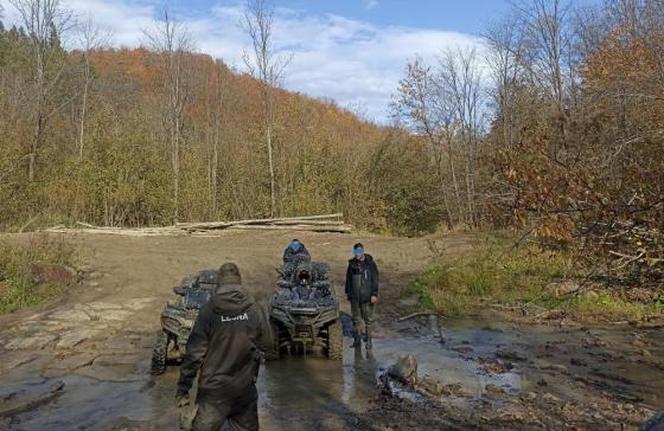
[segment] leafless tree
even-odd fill
[[[28,150],[28,175],[29,181],[33,181],[36,173],[38,154],[44,143],[47,125],[50,117],[63,106],[53,104],[53,95],[61,79],[66,65],[66,61],[59,43],[61,35],[70,28],[71,20],[71,13],[62,6],[60,0],[9,0],[10,4],[18,11],[22,25],[29,37],[32,86],[30,93],[30,99],[33,119],[33,131]]]
[[[260,81],[263,99],[265,136],[268,158],[270,181],[270,212],[273,217],[276,212],[276,187],[273,144],[272,139],[274,116],[274,89],[280,85],[285,75],[285,70],[293,57],[280,52],[274,47],[273,34],[274,11],[267,5],[265,0],[251,0],[247,6],[241,26],[251,39],[251,51],[244,53],[243,58],[250,74]]]
[[[475,198],[475,181],[479,148],[479,136],[482,102],[482,87],[478,56],[474,49],[469,51],[458,48],[445,51],[439,59],[439,70],[437,82],[442,99],[448,101],[459,129],[459,139],[463,147],[464,154],[467,216],[466,220],[470,225],[474,225],[476,221]]]
[[[493,81],[493,89],[492,93],[498,113],[503,136],[503,141],[508,147],[513,144],[516,115],[515,111],[517,104],[517,90],[523,75],[524,39],[523,34],[517,25],[517,20],[511,16],[493,25],[483,35],[489,49],[487,57],[487,62],[491,70],[491,77]]]
[[[569,80],[565,78],[572,76],[573,72],[570,68],[571,43],[570,36],[570,6],[567,0],[521,0],[512,2],[516,13],[517,25],[524,29],[526,55],[521,55],[522,65],[527,69],[534,84],[544,91],[544,95],[550,98],[555,107],[563,144],[566,140],[567,132],[566,96]]]
[[[183,142],[182,133],[184,122],[184,111],[189,99],[190,93],[187,82],[185,61],[188,53],[192,52],[194,44],[188,29],[173,17],[167,8],[164,8],[159,24],[153,29],[144,32],[152,49],[160,55],[164,80],[165,106],[165,123],[168,142],[170,147],[173,177],[174,218],[176,222],[179,217],[180,191],[180,168]]]
[[[103,48],[110,41],[110,33],[102,30],[96,25],[91,15],[87,19],[79,28],[79,43],[82,51],[83,63],[83,87],[81,99],[78,140],[78,149],[79,161],[83,159],[85,139],[85,124],[88,106],[88,101],[90,86],[93,80],[91,61],[90,57],[93,51]]]
[[[434,73],[429,66],[425,64],[421,58],[416,58],[407,64],[406,75],[400,82],[392,108],[396,117],[412,131],[426,138],[434,158],[438,177],[441,182],[443,202],[447,215],[448,228],[452,229],[455,223],[455,218],[452,213],[452,207],[447,191],[447,179],[444,173],[444,160],[448,159],[448,165],[452,178],[453,187],[457,198],[456,208],[460,213],[457,219],[460,223],[463,219],[463,212],[459,204],[460,200],[452,152],[452,142],[454,125],[452,113],[447,102],[439,92],[440,88],[434,80]],[[447,150],[447,157],[443,156]]]

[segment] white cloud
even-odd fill
[[[462,33],[394,26],[381,26],[332,14],[311,15],[302,11],[280,8],[275,13],[274,31],[275,45],[293,53],[294,57],[287,70],[285,87],[316,97],[332,98],[342,106],[364,106],[368,116],[379,121],[387,120],[390,98],[403,74],[406,61],[418,54],[428,60],[445,48],[459,46],[463,48],[481,47],[479,38]],[[238,25],[243,13],[241,3],[220,4],[207,11],[193,15],[179,15],[194,37],[198,50],[222,59],[232,66],[242,69],[242,52],[249,42]],[[155,17],[158,12],[158,2],[151,0],[65,0],[65,4],[81,17],[91,13],[97,23],[112,30],[114,43],[118,45],[137,46],[146,40],[142,30],[155,25]],[[11,22],[17,18],[6,0],[0,0],[5,7],[6,18]],[[367,7],[375,7],[378,1],[365,1]]]

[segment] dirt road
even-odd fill
[[[483,428],[530,429],[535,425],[561,429],[570,424],[585,428],[617,429],[634,427],[657,409],[662,409],[664,341],[658,331],[608,330],[581,328],[518,328],[506,323],[471,320],[444,322],[444,343],[425,322],[396,323],[394,318],[415,302],[400,295],[409,278],[425,267],[436,248],[451,256],[470,244],[470,236],[452,235],[431,240],[298,233],[316,259],[330,263],[336,287],[340,289],[351,244],[360,239],[381,267],[382,297],[374,355],[346,348],[342,365],[317,358],[289,358],[263,366],[259,380],[261,426],[268,430],[311,429],[456,429]],[[120,429],[175,430],[177,421],[173,403],[177,368],[155,379],[147,375],[151,349],[163,304],[173,296],[171,289],[185,274],[229,261],[239,263],[246,285],[260,299],[271,293],[282,250],[294,234],[267,232],[225,232],[216,237],[126,237],[99,235],[70,237],[83,251],[84,280],[62,300],[39,311],[25,311],[0,318],[0,428],[22,430]],[[415,391],[403,399],[379,395],[376,376],[403,353],[413,353],[420,363],[420,372],[441,380],[442,392],[433,397]]]

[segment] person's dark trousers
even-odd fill
[[[375,305],[368,302],[351,301],[351,312],[355,330],[355,343],[356,347],[363,333],[366,333],[367,342],[367,346],[371,347],[371,334]]]
[[[257,431],[259,428],[257,404],[258,397],[256,387],[254,386],[248,390],[247,396],[231,400],[223,400],[215,401],[206,398],[198,402],[198,410],[192,426],[192,431],[219,431],[227,420],[231,429],[235,431]]]

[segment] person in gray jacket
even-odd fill
[[[372,349],[372,341],[371,334],[375,305],[378,301],[379,281],[379,274],[377,266],[372,256],[365,253],[364,246],[360,243],[353,245],[353,258],[349,260],[346,276],[345,291],[347,297],[351,304],[351,310],[355,331],[355,336],[353,347],[357,348],[361,346],[362,330],[364,329],[366,337],[366,347],[368,350]]]

